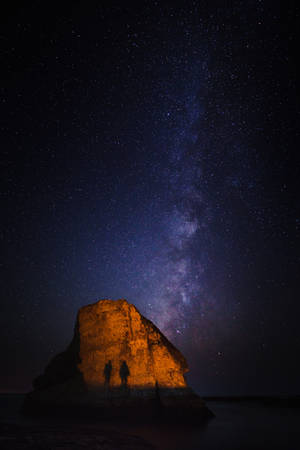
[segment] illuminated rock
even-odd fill
[[[56,356],[46,368],[44,374],[38,377],[34,383],[35,390],[28,395],[25,404],[26,410],[67,406],[96,407],[108,410],[116,406],[132,407],[151,406],[155,409],[186,409],[207,411],[203,401],[187,387],[184,375],[188,370],[185,358],[167,339],[154,324],[140,314],[136,308],[125,300],[101,300],[93,304],[82,307],[78,313],[73,340],[66,351]]]
[[[154,388],[157,382],[160,387],[182,388],[187,386],[183,375],[188,369],[186,361],[179,351],[173,346],[153,324],[139,313],[136,308],[125,300],[112,301],[108,300],[103,300],[94,304],[81,308],[78,315],[78,323],[80,339],[80,363],[78,367],[83,375],[84,382],[89,386],[97,387],[105,384],[104,366],[110,361],[112,368],[109,383],[110,387],[119,387],[123,384],[120,374],[121,366],[126,364],[128,368],[127,384],[129,388]]]

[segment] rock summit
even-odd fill
[[[55,356],[45,369],[44,373],[34,380],[34,390],[27,395],[24,405],[24,412],[33,413],[65,411],[90,412],[111,416],[126,414],[133,412],[139,415],[147,412],[153,415],[173,416],[206,418],[211,415],[205,404],[187,385],[184,375],[189,369],[184,357],[159,330],[154,324],[139,313],[135,306],[122,299],[114,301],[105,299],[79,309],[72,341],[65,351]]]

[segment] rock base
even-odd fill
[[[197,422],[209,419],[214,416],[204,403],[190,388],[176,389],[139,389],[120,388],[114,389],[90,390],[67,399],[64,395],[59,398],[55,396],[51,397],[51,392],[43,392],[34,391],[28,394],[25,400],[22,411],[24,415],[39,416],[51,416],[99,418],[105,420],[113,419],[128,420],[155,420],[167,422],[172,421],[189,422],[193,421]]]

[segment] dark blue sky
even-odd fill
[[[295,357],[299,352],[298,314],[299,210],[297,195],[299,184],[299,161],[297,153],[299,108],[296,98],[295,54],[297,9],[292,3],[257,1],[235,2],[184,2],[172,5],[164,2],[140,2],[139,7],[115,1],[101,7],[95,3],[67,2],[59,9],[32,1],[22,7],[8,9],[2,19],[2,105],[4,109],[1,182],[3,250],[0,318],[2,366],[0,377],[0,391],[28,389],[32,380],[54,354],[65,348],[71,338],[78,307],[101,298],[125,298],[156,324],[187,357],[191,369],[188,381],[203,395],[216,394],[298,393],[299,364]]]

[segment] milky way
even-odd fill
[[[168,166],[165,170],[166,182],[165,188],[170,194],[169,210],[163,214],[163,232],[164,242],[159,255],[154,261],[149,263],[152,276],[153,302],[148,304],[150,311],[150,315],[153,319],[171,338],[176,333],[181,335],[186,327],[186,310],[191,310],[195,301],[205,303],[205,299],[201,297],[201,278],[203,274],[203,267],[200,256],[195,258],[190,251],[202,228],[206,226],[205,212],[199,217],[196,210],[202,203],[201,190],[196,188],[200,171],[199,165],[193,160],[192,155],[197,137],[193,127],[199,118],[199,107],[196,100],[197,86],[195,86],[191,94],[181,95],[182,102],[180,106],[184,116],[179,118],[170,140],[163,149],[169,156]],[[167,117],[172,116],[172,112],[168,112]]]

